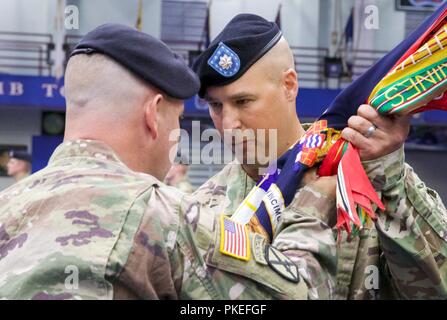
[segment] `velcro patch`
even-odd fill
[[[282,252],[270,245],[267,245],[265,251],[265,258],[269,266],[282,277],[292,282],[296,283],[300,283],[300,278],[297,265],[289,258],[282,253]]]
[[[250,258],[250,253],[249,238],[248,231],[246,225],[233,221],[231,218],[223,215],[221,217],[221,239],[220,252],[222,253],[239,259],[248,261]]]
[[[252,250],[255,261],[260,264],[264,265],[268,265],[268,264],[265,258],[265,251],[266,243],[265,238],[261,235],[257,233],[254,233],[252,239]]]

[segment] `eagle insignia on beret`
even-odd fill
[[[231,49],[222,42],[220,42],[218,46],[214,52],[211,56],[208,61],[208,65],[210,66],[221,75],[228,78],[233,76],[239,71],[240,67],[240,60],[238,55]]]

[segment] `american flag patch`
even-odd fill
[[[222,214],[221,219],[221,239],[220,252],[227,255],[240,259],[245,260],[249,260],[250,256],[249,242],[249,238],[246,226],[243,224],[234,221],[230,218]]]

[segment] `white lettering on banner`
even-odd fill
[[[274,228],[277,224],[281,215],[285,208],[284,204],[284,200],[280,190],[279,189],[275,184],[272,184],[264,197],[263,201],[270,216],[271,216]]]
[[[21,82],[11,82],[10,85],[10,95],[13,96],[19,96],[23,95],[24,92],[23,85]]]
[[[46,82],[38,83],[34,83],[28,84],[27,82],[15,81],[0,81],[0,96],[5,96],[20,97],[30,95],[32,94],[34,99],[51,98],[56,98],[65,97],[64,86],[63,84],[51,83],[44,83]],[[37,95],[36,92],[36,86],[41,86],[38,90],[42,89],[41,94]],[[60,97],[57,95],[60,94]]]
[[[23,95],[24,91],[24,88],[23,83],[15,81],[12,81],[8,82],[0,82],[0,95],[15,96],[19,96]]]
[[[53,92],[54,89],[57,89],[57,85],[56,84],[44,83],[42,85],[43,90],[44,89],[46,89],[45,97],[50,98],[54,97]]]

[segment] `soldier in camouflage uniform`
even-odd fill
[[[310,297],[344,299],[375,299],[396,298],[419,299],[447,299],[447,215],[445,207],[436,192],[426,187],[404,160],[403,144],[409,130],[409,118],[384,118],[369,106],[360,106],[358,115],[350,118],[349,127],[343,131],[343,137],[353,143],[359,150],[367,174],[386,206],[386,211],[378,214],[379,218],[376,222],[366,226],[353,241],[348,242],[345,233],[339,243],[336,283],[332,283],[329,275],[333,272],[332,253],[327,232],[334,226],[336,217],[335,200],[335,186],[329,179],[325,188],[311,189],[307,181],[297,190],[295,201],[282,213],[279,230],[293,219],[307,221],[308,233],[289,234],[285,238],[281,233],[272,240],[276,247],[284,250],[309,251],[292,258],[298,266],[303,266],[311,276],[302,275],[310,288]],[[222,137],[225,131],[278,128],[278,155],[282,154],[302,136],[308,125],[301,125],[297,117],[295,101],[298,87],[292,54],[285,40],[271,37],[270,47],[262,47],[262,54],[258,55],[254,47],[265,34],[268,24],[264,19],[253,15],[239,15],[233,19],[198,59],[193,68],[202,80],[199,94],[209,102],[210,114]],[[259,177],[256,171],[257,166],[248,165],[244,158],[229,164],[220,172],[200,187],[193,195],[215,215],[223,213],[232,215],[254,186]],[[373,124],[376,130],[369,138],[363,136]],[[265,29],[258,33],[252,32],[256,25],[265,25]],[[225,63],[219,64],[220,68],[210,63],[216,57]],[[224,55],[231,56],[232,66]],[[240,59],[240,68],[233,67]],[[332,291],[334,285],[333,295],[326,295]],[[237,57],[231,55],[231,49]]]
[[[193,72],[160,41],[130,28],[109,23],[87,34],[76,47],[69,61],[65,78],[67,109],[65,140],[54,152],[47,167],[0,193],[0,299],[135,299],[307,299],[308,288],[290,259],[249,232],[248,241],[253,243],[253,257],[244,262],[219,252],[222,235],[218,220],[210,215],[203,216],[200,206],[179,191],[160,182],[170,168],[169,149],[176,143],[168,138],[171,131],[179,127],[178,119],[183,109],[183,99],[197,93],[200,84]],[[281,233],[286,237],[299,230],[300,221],[290,220]],[[289,256],[306,254],[308,250],[286,250]],[[273,251],[278,258],[274,265],[265,255]],[[328,239],[327,250],[335,251],[333,239]]]
[[[282,154],[305,133],[296,116],[295,101],[297,90],[297,83],[292,54],[278,27],[262,18],[254,15],[242,14],[234,18],[217,37],[210,46],[198,59],[193,67],[201,79],[202,85],[199,94],[209,102],[211,118],[223,138],[225,129],[237,136],[237,132],[247,129],[278,129],[277,147],[272,140],[265,150],[276,148],[278,154]],[[275,247],[288,254],[299,267],[300,274],[309,288],[309,299],[329,299],[333,297],[333,289],[335,285],[336,259],[335,241],[330,225],[330,217],[335,208],[335,188],[336,182],[334,177],[326,177],[315,180],[310,171],[306,179],[310,182],[297,193],[294,200],[286,211],[282,214],[276,235],[272,242]],[[199,221],[198,238],[204,233],[212,232],[211,226],[205,231],[200,229],[207,227],[206,219],[212,220],[221,214],[232,216],[255,184],[258,177],[258,158],[252,164],[245,161],[252,156],[245,147],[241,157],[227,165],[224,169],[198,189],[192,196],[200,202],[203,210]],[[228,144],[236,155],[237,145],[243,145],[236,142]],[[262,231],[250,225],[251,230],[258,233],[261,238]],[[220,61],[219,67],[209,62]]]

